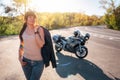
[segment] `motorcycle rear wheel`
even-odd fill
[[[81,59],[86,57],[88,53],[88,49],[86,47],[82,46],[81,48],[82,50],[81,52],[79,47],[76,48],[76,53],[75,53],[77,57]]]

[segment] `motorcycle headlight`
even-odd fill
[[[59,35],[54,35],[53,37],[53,41],[56,42],[58,42],[60,37]]]
[[[88,33],[86,33],[85,38],[85,40],[88,40],[90,38],[90,34]]]

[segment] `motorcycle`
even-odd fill
[[[87,56],[88,52],[87,46],[86,48],[85,45],[86,41],[88,41],[90,37],[90,34],[88,33],[85,34],[85,36],[82,35],[79,30],[75,31],[74,32],[74,36],[68,37],[68,39],[67,39],[64,37],[60,35],[55,35],[53,36],[53,40],[55,44],[55,49],[58,53],[59,52],[63,49],[65,51],[72,52],[70,53],[75,53],[75,55],[79,58],[85,58]]]

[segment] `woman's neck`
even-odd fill
[[[34,30],[34,25],[27,24],[28,29],[32,30],[33,28]]]
[[[32,25],[27,25],[26,33],[30,35],[34,33],[34,26]]]

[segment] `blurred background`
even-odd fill
[[[65,27],[84,26],[91,26],[104,25],[108,28],[116,30],[120,30],[120,0],[0,0],[0,35],[11,35],[18,34],[24,22],[24,18],[23,17],[25,12],[31,10],[35,12],[36,12],[37,16],[38,16],[37,21],[39,24],[49,29],[55,29]]]

